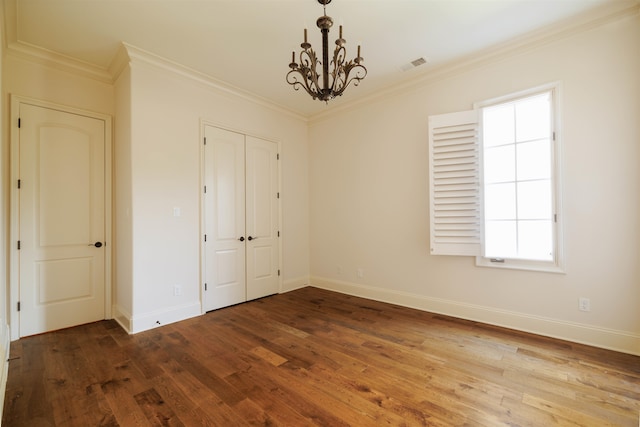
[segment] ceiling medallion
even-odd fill
[[[352,81],[355,87],[367,75],[367,69],[360,63],[364,60],[360,55],[361,48],[358,44],[356,59],[346,61],[346,41],[342,36],[342,24],[339,28],[339,37],[335,42],[336,46],[333,55],[333,59],[329,63],[329,51],[328,40],[329,30],[333,24],[333,19],[326,15],[326,6],[332,0],[317,0],[324,7],[324,15],[318,18],[317,23],[322,35],[322,61],[318,60],[315,52],[307,40],[307,28],[304,29],[304,42],[300,45],[302,49],[299,56],[299,64],[295,62],[295,50],[292,54],[292,62],[288,65],[291,69],[287,74],[286,81],[298,91],[301,86],[314,99],[318,99],[326,102],[342,94]],[[316,70],[319,63],[322,67],[322,76]],[[319,78],[322,77],[322,86]]]

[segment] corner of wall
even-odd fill
[[[200,301],[195,302],[178,306],[134,316],[129,318],[130,329],[124,328],[131,334],[133,334],[153,329],[158,327],[195,317],[202,315],[202,307]]]
[[[131,319],[131,315],[119,306],[115,304],[112,309],[112,317],[128,334],[132,333],[131,323],[132,323]]]
[[[289,292],[309,286],[310,282],[309,276],[304,276],[302,277],[295,278],[283,282],[282,286],[281,293]]]

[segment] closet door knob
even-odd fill
[[[245,239],[242,235],[238,240],[242,242],[245,240]]]
[[[247,240],[248,239],[250,241],[257,239],[257,237],[248,236]]]

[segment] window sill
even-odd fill
[[[517,270],[532,271],[562,274],[566,274],[564,267],[561,263],[549,261],[537,261],[518,259],[504,259],[499,262],[491,261],[493,258],[489,258],[478,256],[476,258],[476,266],[481,267],[487,267],[500,269]]]

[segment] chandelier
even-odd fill
[[[316,22],[322,33],[322,61],[319,61],[307,38],[307,28],[304,29],[304,42],[300,45],[302,49],[299,58],[299,64],[295,62],[295,50],[292,54],[292,62],[288,65],[291,69],[287,74],[286,81],[298,91],[301,86],[314,100],[318,99],[326,102],[342,94],[352,81],[355,87],[367,75],[367,69],[360,63],[364,60],[360,55],[360,45],[358,45],[356,59],[346,61],[346,41],[342,36],[342,24],[339,28],[339,38],[335,40],[336,45],[331,62],[329,62],[329,51],[328,40],[329,30],[333,24],[333,19],[326,15],[326,6],[332,0],[317,0],[324,7],[324,16],[319,17]],[[322,67],[322,76],[316,71],[319,63]]]

